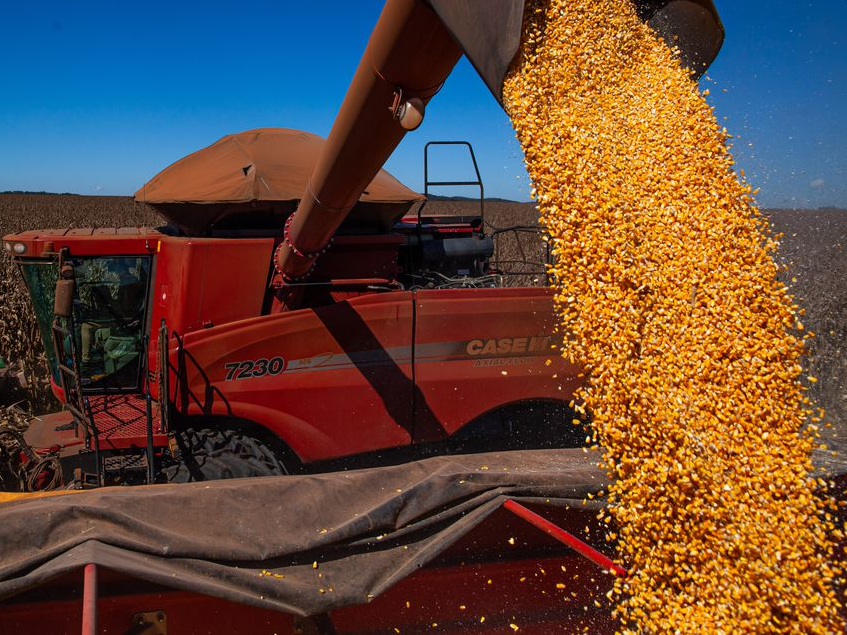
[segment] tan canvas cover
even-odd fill
[[[325,140],[321,137],[311,133],[285,128],[262,128],[225,136],[216,142],[177,161],[161,171],[135,193],[136,200],[149,203],[243,203],[255,201],[286,201],[300,199]],[[367,189],[361,200],[371,202],[400,202],[421,200],[423,196],[406,187],[386,171],[381,170]]]
[[[169,220],[192,231],[202,231],[225,218],[236,216],[250,220],[247,212],[258,209],[272,209],[276,215],[285,215],[294,209],[293,202],[300,199],[325,141],[322,137],[311,133],[285,128],[261,128],[225,136],[216,142],[177,161],[161,171],[135,193],[135,200],[153,205]],[[351,217],[386,219],[402,215],[416,201],[423,200],[423,196],[406,187],[385,170],[381,170],[365,191]]]
[[[90,563],[150,583],[299,615],[313,615],[366,601],[422,568],[479,526],[485,528],[507,497],[528,504],[569,509],[570,531],[580,531],[590,523],[596,536],[603,536],[594,518],[603,504],[600,500],[584,501],[607,487],[606,475],[598,466],[599,454],[575,449],[524,451],[436,457],[400,465],[332,473],[136,487],[112,487],[86,491],[71,496],[25,497],[0,505],[0,600],[34,589]],[[311,562],[320,562],[316,572]]]

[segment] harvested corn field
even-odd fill
[[[833,561],[835,527],[811,477],[811,456],[821,421],[805,394],[808,381],[799,366],[806,332],[786,286],[777,279],[776,242],[765,219],[757,211],[750,186],[734,172],[727,137],[694,83],[665,46],[639,20],[630,4],[607,0],[548,0],[529,3],[521,52],[504,89],[504,102],[523,148],[544,223],[553,242],[561,327],[568,337],[563,354],[584,364],[591,378],[579,396],[591,414],[614,481],[610,511],[618,527],[620,557],[633,574],[616,587],[622,598],[618,611],[629,632],[750,633],[769,632],[842,633],[833,581],[842,571]]]

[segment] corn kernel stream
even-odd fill
[[[616,585],[621,598],[617,610],[627,632],[732,633],[843,633],[832,579],[842,575],[831,540],[836,528],[827,516],[828,502],[816,495],[810,456],[817,436],[803,426],[809,409],[801,378],[802,326],[786,288],[776,280],[775,240],[755,206],[750,186],[734,172],[728,137],[690,77],[664,43],[638,19],[631,3],[620,0],[529,0],[521,49],[504,86],[504,105],[516,129],[557,263],[553,268],[562,331],[568,335],[563,354],[585,366],[590,379],[577,397],[590,414],[614,481],[609,510],[617,524],[619,557],[633,574]]]

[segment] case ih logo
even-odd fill
[[[467,343],[466,350],[467,354],[472,356],[513,355],[520,355],[530,353],[542,354],[549,351],[551,336],[530,336],[525,337],[490,339],[474,339]]]

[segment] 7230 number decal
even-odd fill
[[[285,368],[285,360],[281,357],[274,357],[270,359],[263,358],[256,360],[247,360],[223,364],[227,370],[226,381],[239,380],[268,375],[274,376],[283,372]]]

